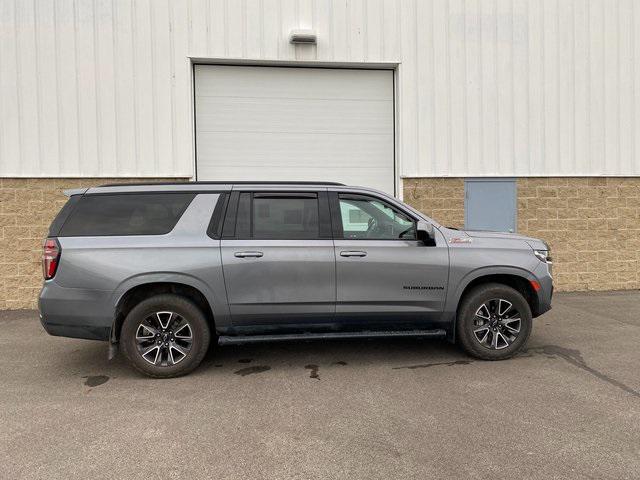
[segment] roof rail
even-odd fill
[[[321,185],[344,186],[344,184],[336,182],[314,181],[191,181],[181,182],[178,181],[174,182],[154,182],[132,183],[120,183],[99,185],[99,187],[111,187],[134,186],[148,186],[171,185],[183,185],[187,184],[206,185],[229,185],[233,184],[240,185],[303,185]]]

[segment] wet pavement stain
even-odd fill
[[[243,368],[234,372],[234,374],[242,376],[245,376],[253,374],[258,374],[267,371],[271,369],[271,368],[272,367],[263,365],[264,366],[255,366]]]
[[[528,348],[528,352],[540,353],[550,358],[561,358],[570,364],[575,366],[603,381],[608,383],[640,399],[640,393],[627,385],[603,373],[588,365],[582,356],[581,352],[576,349],[571,349],[555,345],[547,345],[540,347]]]
[[[253,360],[252,359],[248,359],[244,358],[243,359],[239,359],[238,362],[241,363],[249,363]]]
[[[109,380],[109,377],[105,375],[97,375],[95,376],[89,376],[81,377],[86,379],[84,383],[84,385],[91,387],[95,387],[101,385],[105,383]]]
[[[540,347],[535,347],[527,349],[524,353],[518,355],[513,358],[530,358],[539,355],[543,355],[549,359],[555,359],[559,358],[607,383],[616,387],[640,399],[640,392],[602,372],[588,365],[584,359],[580,351],[576,349],[572,349],[555,345],[545,345]],[[441,366],[467,365],[475,362],[472,360],[457,360],[459,361],[433,363],[394,367],[392,369],[417,369]]]
[[[393,369],[417,369],[428,368],[438,366],[447,366],[464,365],[468,365],[474,362],[470,360],[456,360],[458,361],[423,364],[411,365],[407,366],[393,367]]]
[[[318,365],[310,364],[304,367],[305,369],[310,370],[310,373],[309,378],[320,380],[319,374],[318,373],[318,369],[319,369]]]

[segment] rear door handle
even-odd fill
[[[364,257],[368,254],[364,251],[341,251],[340,254],[343,257]]]
[[[258,258],[263,256],[263,253],[258,251],[245,251],[243,252],[236,252],[235,251],[234,256],[240,258]]]

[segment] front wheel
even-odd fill
[[[162,294],[143,300],[130,311],[123,324],[120,341],[125,355],[131,364],[142,373],[155,378],[169,378],[184,375],[192,371],[200,364],[206,353],[210,342],[210,332],[206,317],[196,305],[186,298],[171,294]]]
[[[530,307],[526,300],[520,292],[508,286],[500,284],[485,284],[477,287],[465,296],[459,309],[456,327],[457,338],[463,348],[469,355],[486,360],[499,360],[512,357],[522,349],[530,334],[532,327],[532,316]]]

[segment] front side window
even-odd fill
[[[255,194],[252,207],[252,237],[258,239],[315,239],[319,237],[319,221],[318,200],[316,195],[302,196],[284,196]]]
[[[401,240],[413,240],[417,239],[415,221],[404,213],[377,198],[354,195],[339,195],[339,201],[344,239]]]

